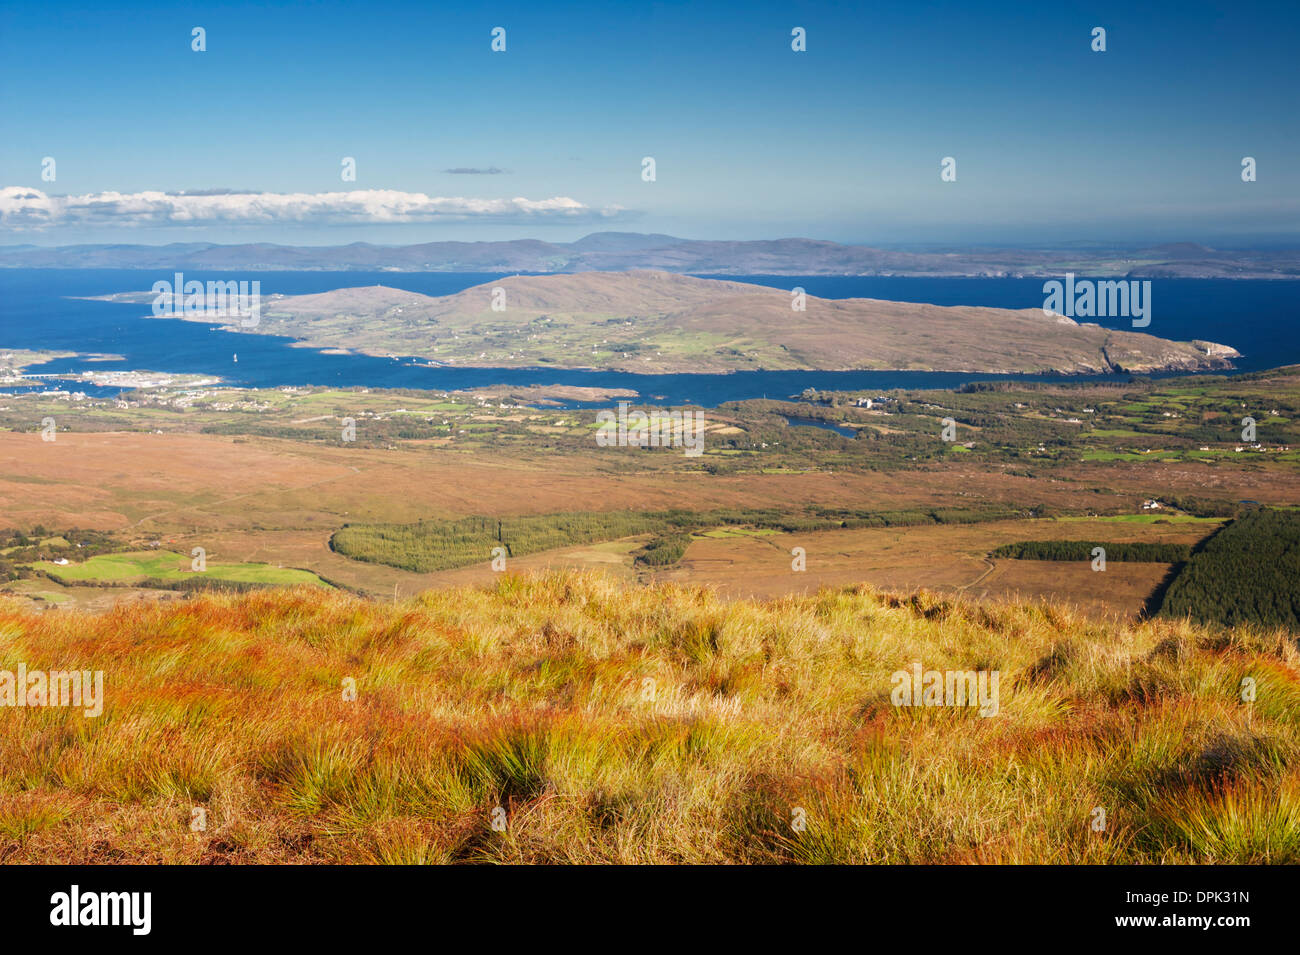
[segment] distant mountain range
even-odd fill
[[[362,244],[316,247],[257,244],[82,245],[46,248],[28,245],[0,246],[0,268],[82,268],[230,270],[419,271],[545,273],[650,269],[679,273],[727,275],[821,275],[971,277],[1056,277],[1068,272],[1098,276],[1213,278],[1300,278],[1300,250],[1218,250],[1187,242],[1139,248],[1033,249],[974,249],[943,251],[899,251],[799,238],[752,241],[689,240],[658,234],[603,232],[566,244],[531,239],[485,242],[440,242],[401,246]]]
[[[1075,374],[1230,368],[1236,350],[1207,342],[1175,342],[1144,334],[1080,323],[1038,308],[1015,310],[807,296],[800,311],[791,292],[766,286],[649,271],[506,277],[440,298],[383,286],[338,289],[323,293],[265,298],[256,333],[288,336],[317,348],[424,358],[433,366],[593,368],[649,374],[724,372],[763,369],[842,370],[860,369]],[[152,291],[101,296],[111,301],[152,302]],[[194,314],[192,321],[226,321]]]

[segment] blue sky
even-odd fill
[[[748,239],[798,235],[869,244],[1188,240],[1227,243],[1295,241],[1300,234],[1300,3],[1127,3],[711,3],[476,4],[396,3],[36,4],[0,2],[0,185],[97,200],[97,217],[65,210],[48,222],[12,214],[0,225],[0,243],[272,241],[308,244],[534,237],[563,242],[600,229],[665,232],[696,238]],[[115,202],[102,195],[215,190],[298,195],[379,190],[464,200],[377,225],[364,197],[335,221],[330,200],[314,200],[310,216],[263,209],[259,217],[181,220],[170,204]],[[1241,182],[1243,156],[1257,159],[1258,182]],[[940,182],[940,160],[957,159],[957,181]],[[1092,27],[1107,29],[1107,52],[1090,50]],[[492,53],[490,30],[506,28],[506,52]],[[356,182],[339,179],[344,156],[357,159]],[[790,50],[795,25],[807,30],[807,52]],[[191,28],[205,28],[207,51],[191,51]],[[656,182],[640,177],[644,156],[656,158]],[[56,159],[56,181],[40,179],[45,156]],[[455,174],[457,168],[502,169],[496,174]]]

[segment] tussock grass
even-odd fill
[[[11,862],[272,862],[1099,863],[1300,863],[1300,646],[1286,630],[1208,628],[1166,618],[1127,625],[1092,621],[1064,606],[881,594],[864,586],[763,602],[723,602],[708,590],[667,584],[635,589],[598,573],[500,577],[492,588],[433,591],[394,605],[312,588],[200,595],[180,603],[123,607],[99,614],[25,612],[16,602],[0,603],[0,668],[103,670],[107,700],[98,719],[64,708],[0,708],[0,860]],[[926,669],[999,670],[1000,713],[986,719],[970,708],[893,706],[891,674],[917,661]],[[206,810],[206,831],[189,829],[195,806]],[[1254,703],[1240,700],[1245,676],[1257,683]],[[1103,832],[1090,827],[1098,806],[1106,811]],[[505,830],[492,828],[496,808],[505,810]],[[355,681],[356,700],[344,699],[344,679]]]

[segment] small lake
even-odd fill
[[[853,428],[817,419],[799,416],[784,416],[787,424],[793,426],[803,426],[820,428],[824,430],[828,430],[850,438],[855,437],[857,432]]]

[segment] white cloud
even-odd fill
[[[568,221],[617,217],[621,207],[593,208],[572,198],[560,196],[536,200],[521,197],[493,199],[442,197],[392,190],[362,190],[322,193],[219,192],[173,193],[150,191],[131,193],[106,192],[81,195],[49,195],[35,188],[11,186],[0,188],[0,225],[17,229],[68,226],[185,226],[304,224],[400,224],[491,219],[512,220],[550,219]]]

